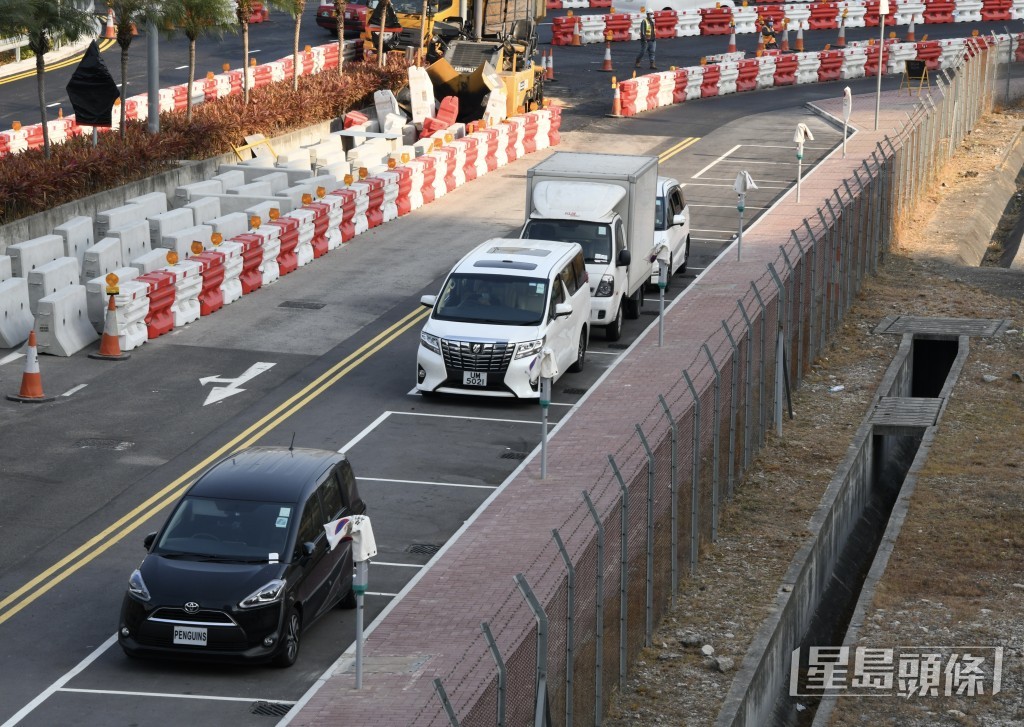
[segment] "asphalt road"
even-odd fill
[[[415,351],[425,310],[417,304],[421,294],[436,293],[449,266],[481,240],[514,233],[523,216],[525,173],[539,154],[492,173],[413,214],[361,235],[346,247],[215,314],[145,345],[124,363],[45,357],[41,362],[44,387],[57,401],[33,406],[0,401],[0,526],[5,556],[0,565],[0,724],[269,725],[265,701],[287,709],[354,639],[354,613],[338,610],[306,633],[298,665],[289,670],[129,661],[112,640],[127,576],[143,557],[142,537],[156,528],[189,481],[217,458],[249,444],[287,444],[343,450],[351,457],[381,550],[371,569],[366,622],[371,621],[540,441],[540,412],[536,404],[443,397],[427,400],[413,394]],[[590,49],[564,49],[559,87],[568,101],[566,143],[576,149],[660,155],[662,173],[682,180],[692,212],[692,254],[688,273],[674,279],[670,300],[728,246],[738,221],[732,184],[738,171],[748,170],[760,188],[747,196],[747,227],[796,181],[796,163],[791,139],[796,123],[807,122],[815,138],[805,149],[805,173],[840,143],[841,131],[801,107],[811,97],[842,94],[842,84],[807,86],[690,102],[632,119],[608,119],[594,107],[608,76],[590,72]],[[555,386],[551,423],[559,421],[644,328],[655,323],[655,301],[648,301],[639,320],[626,322],[622,340],[612,345],[594,331],[584,372],[564,376]],[[17,390],[23,360],[13,351],[0,351],[0,393]],[[266,369],[224,399],[207,404],[212,386],[223,387],[258,363]],[[855,94],[873,91],[871,79],[850,84]]]

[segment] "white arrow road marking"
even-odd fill
[[[236,378],[223,378],[215,375],[198,379],[203,386],[212,383],[222,383],[228,386],[212,387],[203,405],[204,406],[215,403],[233,395],[246,391],[240,386],[276,365],[272,362],[257,362]]]

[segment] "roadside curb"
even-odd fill
[[[99,40],[99,38],[90,38],[73,43],[46,54],[45,59],[48,64],[65,60],[85,51],[93,40]],[[36,59],[32,57],[21,61],[0,65],[0,80],[5,79],[29,71],[35,71]]]

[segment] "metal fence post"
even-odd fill
[[[763,446],[765,440],[766,426],[766,352],[766,343],[767,325],[766,321],[767,307],[753,280],[750,285],[756,300],[760,307],[760,321],[761,325],[760,340],[760,355],[759,364],[760,368],[759,385],[758,447]]]
[[[670,504],[671,554],[670,558],[671,580],[671,608],[675,607],[678,584],[678,491],[677,482],[677,424],[663,395],[659,394],[659,401],[669,422],[671,435],[670,446]]]
[[[537,653],[536,676],[536,698],[534,714],[534,727],[540,727],[546,726],[547,700],[547,656],[548,618],[542,606],[529,585],[524,574],[518,573],[513,579],[533,612],[537,622]]]
[[[487,622],[481,622],[481,629],[485,637],[489,649],[494,659],[498,669],[497,698],[497,706],[496,723],[497,727],[505,727],[506,703],[506,668],[504,660]]]
[[[795,366],[796,384],[798,388],[802,380],[803,358],[805,299],[805,280],[806,276],[803,271],[808,267],[809,263],[804,249],[798,238],[794,232],[793,239],[800,254],[799,264],[801,265],[801,274],[799,278],[799,295],[796,307],[798,311],[797,320],[797,352]],[[787,256],[785,260],[789,268],[791,277],[795,275],[793,267]],[[813,296],[813,270],[811,270],[811,287]]]
[[[738,404],[737,399],[738,393],[739,355],[738,345],[729,328],[727,322],[723,319],[721,323],[726,336],[732,348],[730,407],[730,417],[727,480],[727,501],[731,501],[734,493],[735,461],[736,424]]]
[[[744,445],[743,468],[744,472],[749,468],[751,457],[752,402],[753,392],[753,324],[743,305],[742,299],[737,299],[737,305],[747,327],[746,381],[745,390],[744,415],[745,419],[744,426]]]
[[[603,709],[603,667],[604,639],[603,620],[604,588],[603,583],[604,561],[604,525],[587,491],[583,490],[582,496],[594,522],[597,532],[597,553],[595,613],[596,617],[595,640],[595,727],[600,727]]]
[[[720,464],[719,460],[720,442],[720,371],[708,346],[705,342],[702,347],[714,372],[714,388],[712,452],[713,471],[712,480],[712,517],[711,522],[712,542],[717,542],[720,498]]]
[[[787,341],[790,352],[794,350],[794,337],[797,341],[794,365],[796,379],[798,386],[800,379],[800,371],[802,367],[803,322],[802,317],[803,313],[804,295],[803,274],[798,278],[796,274],[796,269],[790,260],[789,256],[784,247],[780,246],[781,252],[789,274],[789,278],[796,289],[788,297],[788,304],[789,314],[787,318],[789,329]],[[803,260],[803,249],[794,233],[793,238],[801,254],[798,264]]]
[[[693,576],[696,571],[697,562],[699,551],[699,507],[700,431],[700,399],[687,371],[683,369],[683,376],[690,390],[694,400],[694,417],[692,443],[691,514],[690,572]]]
[[[788,379],[788,373],[784,364],[785,358],[785,345],[786,335],[782,315],[779,316],[776,350],[776,361],[774,395],[776,435],[782,437],[782,430],[783,388]],[[775,270],[773,263],[768,263],[767,267],[770,274],[779,289],[780,308],[784,310],[787,293],[783,282]]]
[[[608,455],[608,459],[620,487],[621,504],[620,509],[620,613],[619,666],[619,687],[620,691],[624,690],[626,677],[627,637],[628,617],[627,587],[628,567],[628,549],[627,551],[629,492],[615,462],[613,455]]]
[[[646,569],[645,624],[645,647],[650,647],[652,642],[653,628],[653,592],[654,546],[654,475],[655,471],[654,454],[638,422],[635,429],[648,458],[648,476],[647,499],[646,528]]]
[[[575,602],[574,598],[575,580],[575,570],[568,552],[557,529],[552,529],[552,536],[559,550],[567,571],[567,609],[566,632],[565,719],[565,727],[572,727],[573,721],[574,635],[574,618]]]
[[[441,702],[451,727],[459,727],[459,722],[445,690],[441,679],[436,677],[433,681],[434,688]]]

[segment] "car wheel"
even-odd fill
[[[605,332],[606,340],[611,341],[617,341],[621,337],[623,317],[623,305],[620,304],[617,309],[615,318],[612,323],[605,327]]]
[[[576,373],[580,372],[584,369],[587,347],[587,330],[585,326],[581,331],[578,344],[577,356],[575,362],[569,367],[568,371],[571,373]]]
[[[274,659],[274,666],[281,668],[291,667],[296,661],[299,653],[301,632],[301,615],[296,607],[292,606],[289,610],[285,625],[279,650]]]
[[[690,253],[690,236],[688,235],[686,239],[685,248],[684,259],[679,271],[681,274],[685,274],[687,271],[688,261]]]
[[[623,299],[622,306],[624,309],[624,314],[627,319],[634,320],[639,318],[642,305],[643,295],[643,285],[634,294]]]

